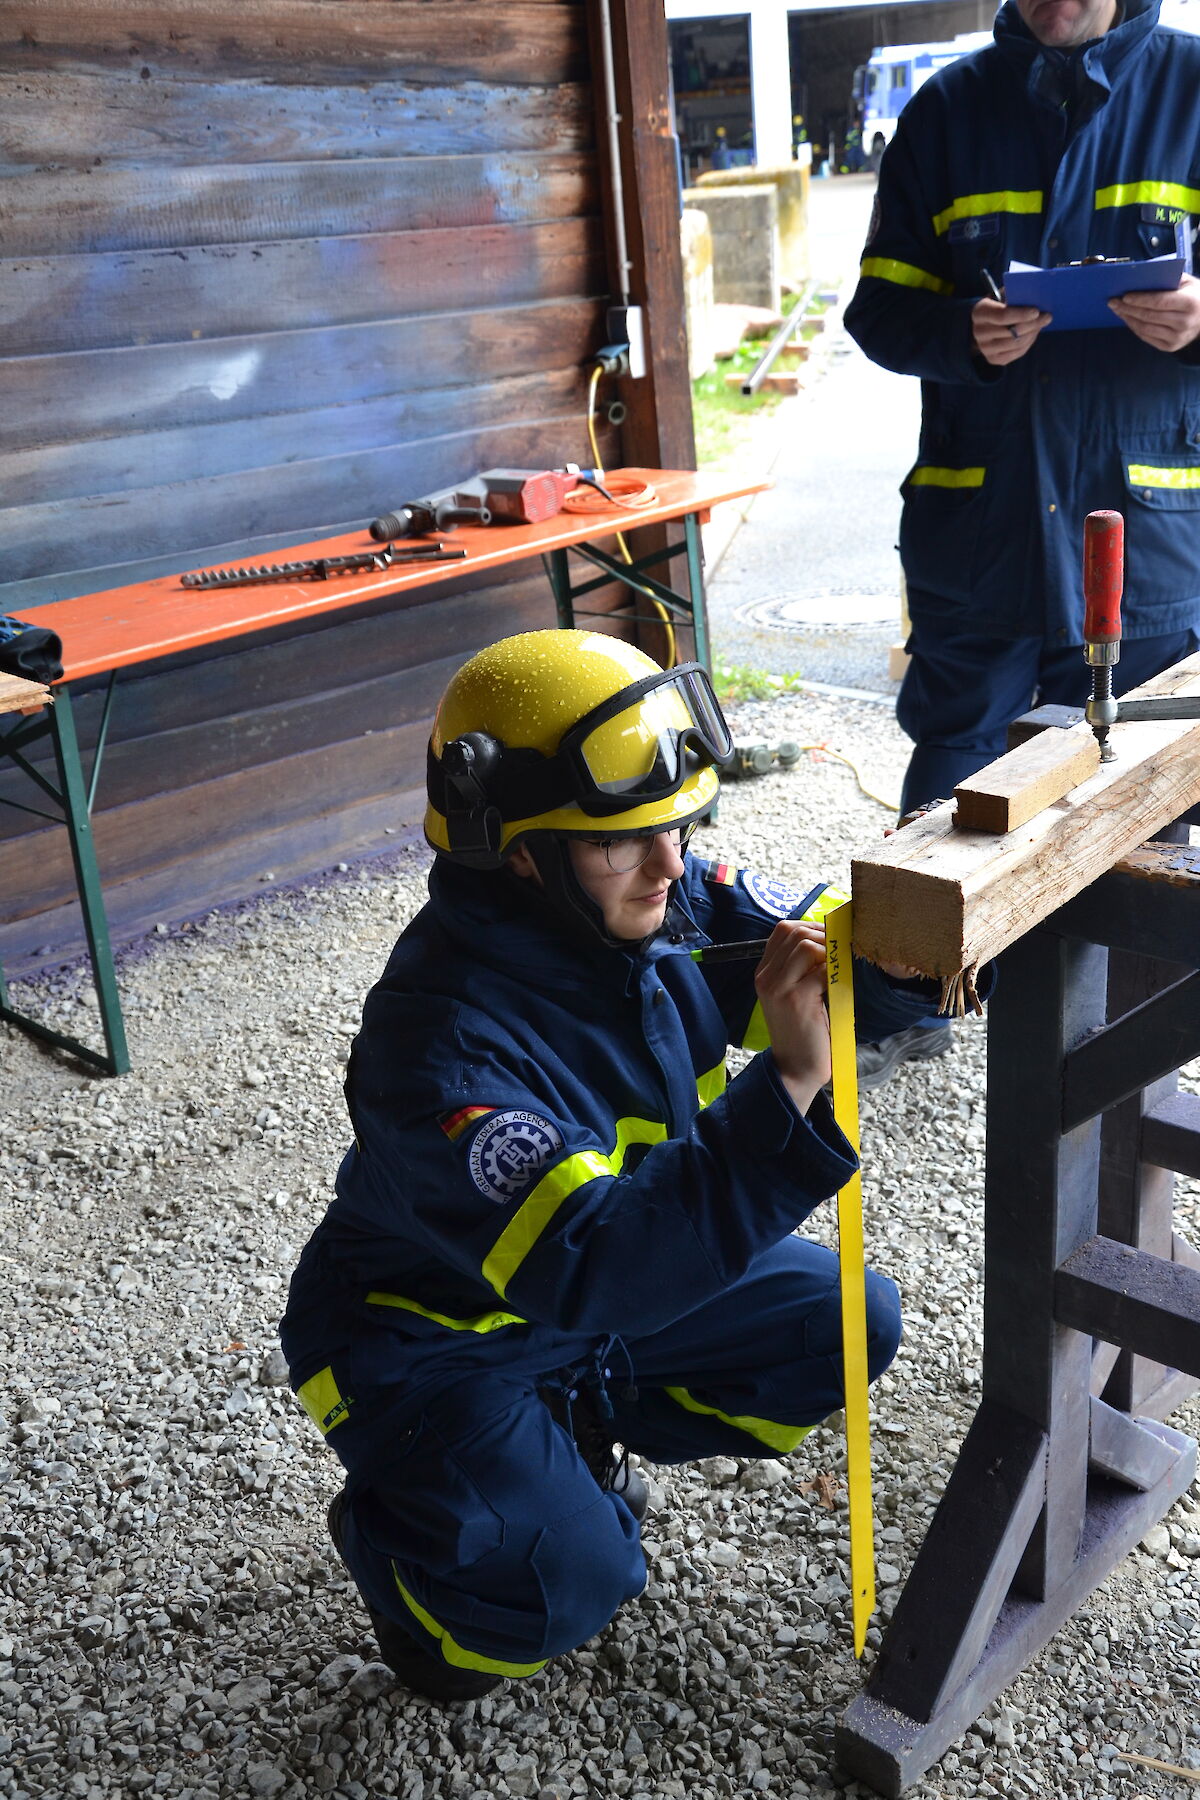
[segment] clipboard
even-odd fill
[[[1007,305],[1032,306],[1053,314],[1046,331],[1120,328],[1123,323],[1107,306],[1108,300],[1133,291],[1169,290],[1175,288],[1192,267],[1189,225],[1186,219],[1175,225],[1176,249],[1171,253],[1139,261],[1112,261],[1044,268],[1013,261],[1006,272],[1003,294]]]

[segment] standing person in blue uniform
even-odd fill
[[[1200,643],[1200,281],[1188,273],[1177,290],[1131,294],[1113,302],[1113,330],[1050,330],[1050,315],[994,299],[1012,259],[1044,267],[1094,257],[1144,259],[1174,250],[1176,220],[1193,232],[1200,209],[1200,38],[1160,26],[1156,0],[1009,0],[997,14],[993,44],[933,75],[906,107],[881,166],[877,204],[846,326],[873,361],[922,379],[923,413],[918,460],[904,481],[900,550],[913,629],[897,718],[915,744],[903,791],[901,812],[941,795],[1005,751],[1007,725],[1036,701],[1083,706],[1089,689],[1082,648],[1082,529],[1087,512],[1104,508],[1125,514],[1127,567],[1118,694],[1172,665]]]
[[[347,1473],[329,1529],[367,1605],[383,1656],[412,1690],[443,1702],[479,1695],[593,1636],[646,1581],[638,1530],[646,1487],[613,1444],[666,1464],[713,1455],[782,1456],[843,1402],[838,1259],[793,1232],[851,1174],[855,1158],[822,1091],[830,1073],[819,883],[807,891],[691,854],[689,836],[714,802],[730,735],[706,675],[694,664],[666,672],[617,638],[551,630],[507,639],[467,661],[442,697],[429,747],[426,833],[436,852],[428,903],[402,935],[366,1006],[345,1079],[354,1140],[338,1174],[336,1196],[295,1271],[281,1333],[294,1387]],[[932,1010],[934,985],[857,965],[859,1015],[869,1030],[895,1029]],[[897,1293],[885,1276],[867,1272],[870,1376],[890,1363],[901,1331]],[[689,953],[712,942],[771,933],[764,957],[705,966]],[[726,1083],[729,1043],[764,1051]]]

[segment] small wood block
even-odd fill
[[[49,690],[43,684],[5,673],[0,673],[0,713],[15,712],[29,714],[41,709],[50,700]]]
[[[762,379],[758,391],[768,390],[793,394],[800,392],[800,379],[799,374],[774,370]],[[728,373],[725,378],[728,387],[740,389],[746,376],[735,373]]]
[[[1100,747],[1090,727],[1076,727],[1067,732],[1042,732],[956,787],[954,791],[958,804],[955,819],[957,828],[1004,834],[1017,828],[1089,778],[1100,766]]]

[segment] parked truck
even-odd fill
[[[861,119],[861,141],[864,154],[877,164],[880,153],[892,139],[902,107],[935,71],[992,42],[991,29],[960,34],[947,41],[896,45],[874,48],[867,63],[854,70],[852,94],[854,114]],[[1163,0],[1160,16],[1162,25],[1191,32],[1200,32],[1200,0]]]
[[[983,47],[993,40],[990,30],[962,34],[942,42],[894,45],[874,48],[867,63],[855,70],[853,86],[854,107],[862,120],[862,144],[865,152],[874,162],[892,138],[899,115],[905,104],[934,72],[963,56]]]

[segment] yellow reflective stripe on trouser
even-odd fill
[[[760,1001],[756,1002],[739,1048],[756,1053],[769,1047],[770,1039]],[[808,922],[820,922],[828,912],[845,902],[848,896],[832,885],[825,886],[801,916],[802,920]]]
[[[1132,464],[1127,467],[1127,475],[1130,486],[1138,487],[1183,490],[1200,489],[1200,466],[1166,467]]]
[[[334,1378],[331,1367],[326,1367],[299,1387],[297,1397],[322,1434],[327,1434],[346,1419],[351,1400],[342,1396]]]
[[[918,267],[895,259],[869,257],[863,259],[860,268],[861,276],[872,277],[910,288],[927,290],[941,294],[952,294],[954,285]]]
[[[460,1319],[438,1313],[409,1298],[379,1290],[371,1290],[366,1297],[367,1303],[405,1310],[454,1330],[484,1334],[512,1325],[522,1325],[528,1322],[522,1316],[500,1312],[489,1312],[473,1318]]]
[[[516,1677],[532,1675],[544,1667],[548,1658],[526,1664],[511,1663],[483,1656],[466,1650],[458,1644],[446,1629],[434,1620],[402,1583],[393,1564],[393,1575],[397,1589],[405,1604],[425,1630],[438,1641],[442,1657],[453,1666],[506,1676]]]
[[[918,465],[909,474],[906,485],[916,487],[935,487],[949,489],[965,489],[982,487],[987,469],[979,466],[956,468],[928,465]]]
[[[699,1402],[686,1389],[679,1387],[666,1387],[664,1393],[687,1411],[716,1417],[725,1423],[746,1433],[778,1453],[785,1454],[795,1449],[812,1428],[811,1426],[798,1427],[781,1425],[771,1421],[750,1416],[729,1415],[718,1408]]]
[[[938,236],[944,235],[952,223],[961,218],[982,216],[998,213],[1021,214],[1039,214],[1043,209],[1043,190],[1028,190],[1022,191],[1002,190],[988,193],[961,196],[931,219]]]
[[[1192,213],[1200,212],[1200,189],[1191,188],[1175,183],[1147,180],[1114,184],[1096,191],[1095,210],[1126,206],[1150,204]]]

